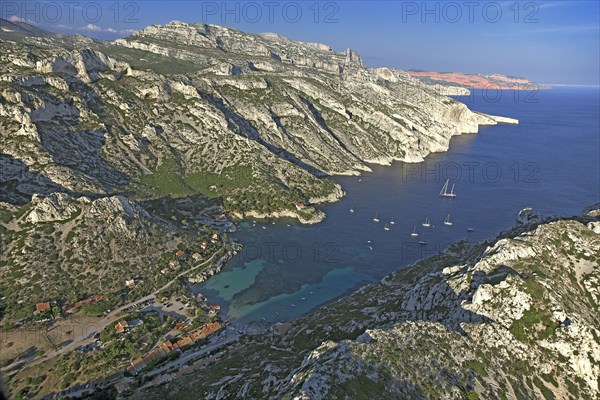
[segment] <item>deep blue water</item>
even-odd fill
[[[473,110],[520,119],[520,125],[501,125],[481,128],[479,134],[458,136],[452,139],[449,152],[430,155],[423,164],[396,163],[390,167],[372,166],[373,172],[362,176],[336,178],[348,194],[341,202],[321,207],[328,217],[323,223],[313,226],[303,226],[290,221],[243,223],[240,232],[233,235],[245,246],[244,251],[226,265],[223,272],[197,287],[214,304],[220,304],[228,318],[242,322],[276,322],[294,318],[367,282],[377,281],[390,272],[444,249],[448,244],[465,238],[473,242],[490,237],[514,225],[517,212],[525,207],[532,207],[543,214],[568,216],[580,213],[583,208],[600,201],[600,88],[562,87],[534,93],[505,91],[495,100],[496,93],[475,92],[474,96],[457,98]],[[448,199],[437,196],[447,177],[456,184],[456,199]],[[433,226],[428,229],[420,226],[427,216]],[[454,226],[444,226],[443,221],[449,213]],[[385,232],[384,224],[392,219],[396,222]],[[415,227],[420,236],[416,238],[409,236]],[[427,246],[418,245],[418,240],[426,240]],[[377,212],[380,223],[372,221]]]

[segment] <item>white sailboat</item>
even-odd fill
[[[394,225],[395,223],[396,222],[392,219],[390,222],[391,225]]]
[[[415,225],[413,232],[411,234],[412,237],[417,237],[419,235],[416,231],[416,227]]]
[[[354,213],[354,208],[351,206],[349,210],[350,213]]]
[[[452,198],[456,197],[456,194],[454,192],[454,188],[455,184],[453,184],[451,189],[449,193],[448,191],[449,179],[447,179],[441,190],[439,194],[442,197],[448,197]]]
[[[384,227],[384,230],[388,231],[390,230],[390,226],[389,223],[386,223]]]
[[[450,216],[448,213],[448,215],[444,221],[444,225],[451,226],[454,224],[450,221]]]
[[[428,218],[426,218],[424,224],[423,222],[422,226],[427,228],[431,226],[430,222]]]
[[[420,240],[419,243],[419,245],[424,245],[422,246],[427,245],[427,242],[423,240]]]
[[[374,222],[378,222],[380,221],[378,217],[377,212],[375,216],[373,219]]]

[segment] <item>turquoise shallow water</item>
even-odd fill
[[[225,266],[222,273],[195,287],[207,296],[212,303],[219,304],[230,319],[244,322],[261,321],[270,323],[294,318],[367,282],[377,281],[390,272],[440,251],[450,243],[463,239],[474,241],[492,237],[515,224],[515,214],[524,207],[532,207],[546,215],[572,215],[580,213],[582,208],[600,201],[600,105],[598,88],[563,88],[533,93],[504,92],[496,102],[493,94],[475,93],[473,97],[457,98],[474,110],[520,119],[520,124],[483,127],[477,135],[464,135],[453,138],[449,152],[431,155],[421,164],[394,163],[391,167],[372,166],[373,172],[362,176],[336,178],[348,194],[341,202],[321,207],[328,217],[323,223],[313,226],[302,226],[291,221],[263,222],[240,224],[241,231],[233,234],[246,248]],[[453,199],[441,198],[437,194],[447,178],[456,184],[457,197]],[[444,226],[443,221],[449,213],[453,222],[452,227]],[[421,224],[427,216],[433,226],[424,229]],[[387,232],[383,228],[392,218],[395,222]],[[420,236],[416,238],[409,236],[415,227]],[[428,241],[426,246],[419,245],[418,240]],[[372,221],[377,212],[379,223]]]
[[[266,262],[265,260],[258,258],[244,263],[243,265],[221,273],[208,281],[204,287],[207,289],[214,290],[219,297],[224,300],[231,301],[234,295],[244,289],[250,287],[255,278],[260,272]]]

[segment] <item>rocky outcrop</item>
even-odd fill
[[[73,198],[66,194],[57,192],[48,196],[44,196],[37,194],[33,195],[31,203],[31,209],[24,219],[28,222],[34,223],[42,223],[56,221],[63,221],[71,218],[80,211],[80,207],[73,203]],[[90,202],[87,199],[81,201]]]
[[[517,214],[517,222],[521,224],[527,224],[540,222],[542,220],[542,216],[539,212],[535,212],[532,208],[528,207],[523,209]]]
[[[129,65],[125,63],[116,61],[102,53],[89,49],[84,49],[61,54],[59,56],[37,62],[35,67],[38,72],[47,73],[60,73],[76,77],[87,83],[95,82],[102,78],[114,80],[120,79],[122,75],[131,71]]]

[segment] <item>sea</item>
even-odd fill
[[[355,177],[336,177],[346,194],[342,201],[318,207],[328,215],[322,223],[308,226],[286,219],[246,221],[239,224],[239,231],[232,234],[245,248],[225,265],[222,272],[192,289],[206,296],[211,304],[220,305],[223,317],[233,323],[269,325],[294,319],[363,285],[381,280],[387,274],[442,251],[450,244],[464,239],[473,242],[494,238],[499,233],[516,225],[516,214],[528,206],[546,216],[570,216],[580,214],[585,207],[600,202],[600,87],[561,87],[548,90],[524,91],[496,91],[474,90],[471,96],[454,97],[475,111],[519,119],[520,124],[481,127],[479,133],[452,137],[449,152],[432,154],[421,163],[396,162],[389,166],[370,165],[372,172]],[[455,198],[440,198],[439,193],[446,180],[454,186]],[[422,225],[427,218],[431,222],[429,229]],[[452,225],[443,224],[448,217]]]

